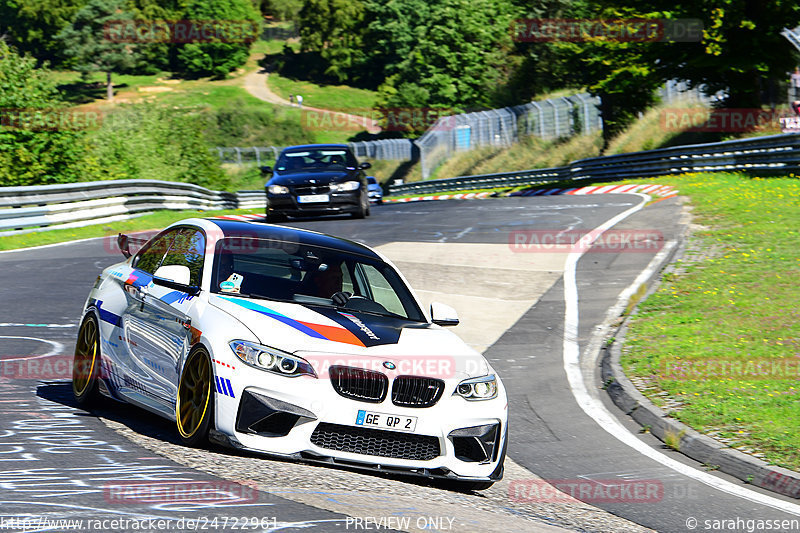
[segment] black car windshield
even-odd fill
[[[394,269],[383,261],[356,254],[330,248],[273,240],[248,237],[229,237],[219,241],[216,247],[211,291],[219,294],[286,301],[310,305],[326,306],[422,322],[426,320],[410,291]]]
[[[348,168],[354,169],[357,164],[356,159],[349,150],[342,148],[329,148],[327,149],[303,149],[287,150],[281,153],[275,165],[275,170],[279,172],[286,173],[306,171],[329,171],[344,170]]]

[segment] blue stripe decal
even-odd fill
[[[115,326],[121,327],[122,320],[120,316],[102,308],[102,301],[98,300],[96,302],[96,306],[101,320],[111,324]]]
[[[220,380],[219,376],[215,376],[216,392],[218,393],[222,393],[220,384]]]
[[[270,317],[290,326],[312,337],[325,340],[330,340],[316,331],[301,323],[273,310],[250,301],[223,297],[219,297],[225,300],[245,308],[252,310]]]
[[[233,398],[235,398],[231,383],[229,379],[223,379],[223,384],[227,387],[228,395]]]
[[[169,304],[174,303],[184,297],[185,293],[178,291],[173,291],[166,294],[160,298],[164,303]]]

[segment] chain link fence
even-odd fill
[[[567,137],[580,133],[587,134],[602,128],[602,121],[598,107],[600,100],[586,93],[565,97],[548,99],[517,106],[478,112],[442,117],[421,137],[414,143],[419,147],[422,176],[426,180],[436,167],[455,153],[466,151],[485,146],[507,147],[517,142],[524,136],[534,135],[547,139]]]

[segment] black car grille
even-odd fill
[[[423,408],[435,405],[441,397],[444,389],[444,382],[439,379],[415,376],[399,376],[394,379],[392,390],[392,401],[396,406]]]
[[[379,372],[344,366],[330,366],[329,373],[332,385],[338,394],[347,398],[374,403],[380,403],[386,398],[388,387],[388,380],[387,376]]]
[[[330,192],[330,185],[297,185],[293,187],[294,193],[298,195],[325,194]]]
[[[439,441],[436,437],[364,428],[353,427],[327,423],[320,423],[311,435],[311,442],[318,447],[334,450],[366,455],[421,461],[434,459],[441,454]]]

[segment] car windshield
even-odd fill
[[[285,173],[314,170],[344,170],[347,168],[355,168],[357,163],[352,153],[345,149],[331,148],[333,149],[317,149],[289,150],[282,152],[277,161],[274,170]]]
[[[392,266],[379,260],[335,249],[267,239],[232,237],[219,240],[216,248],[212,282],[212,293],[293,302],[308,305],[325,306],[422,322],[427,321],[409,290]]]
[[[371,176],[368,176],[367,179],[368,183],[373,185],[377,185],[377,179]]]

